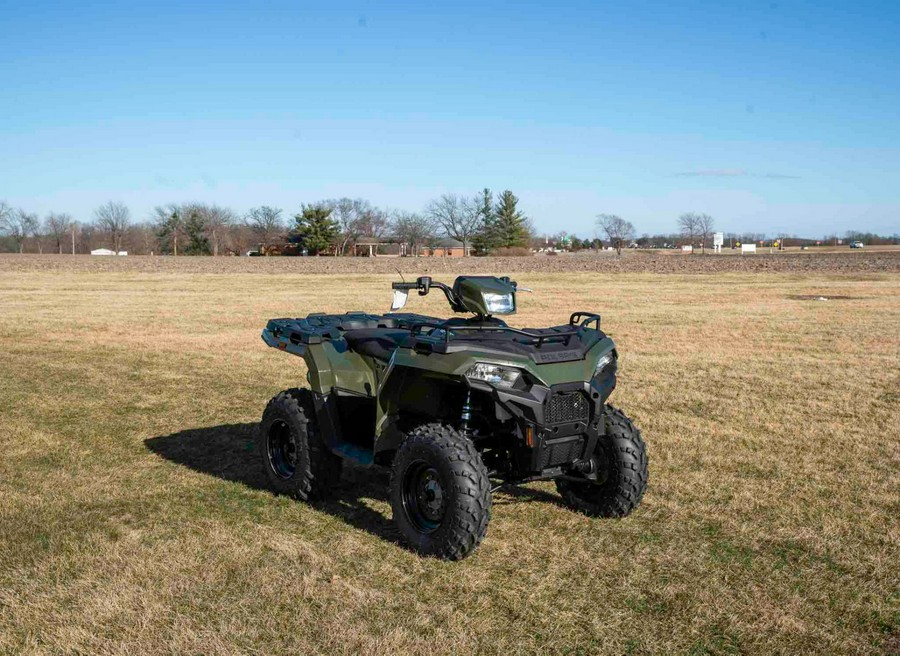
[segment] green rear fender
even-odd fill
[[[309,383],[314,392],[328,393],[335,388],[373,397],[376,392],[376,377],[371,363],[372,359],[349,350],[343,341],[327,341],[320,344],[309,345],[304,357],[309,370]]]
[[[302,357],[307,366],[309,384],[312,391],[325,395],[336,388],[364,395],[374,396],[376,388],[376,367],[371,358],[360,355],[348,349],[345,341],[339,340],[308,344],[304,343],[293,343],[283,336],[276,336],[267,329],[262,331],[262,339],[268,346]]]

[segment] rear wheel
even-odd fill
[[[611,406],[606,407],[606,434],[599,440],[592,459],[597,476],[596,480],[585,479],[584,483],[567,480],[557,480],[556,485],[565,503],[572,508],[590,516],[623,517],[631,513],[640,503],[648,482],[648,460],[645,444],[639,431],[623,412]]]
[[[270,400],[265,410],[258,430],[257,445],[270,484],[278,492],[291,495],[303,500],[311,500],[320,498],[339,481],[343,461],[330,452],[319,435],[311,393],[307,390],[294,388],[280,393]]]
[[[477,450],[469,439],[451,427],[438,424],[429,424],[415,429],[398,449],[392,465],[390,495],[394,521],[409,544],[420,553],[450,560],[459,560],[469,555],[485,536],[491,508],[491,487],[487,471]]]

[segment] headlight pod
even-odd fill
[[[505,294],[485,292],[482,295],[488,314],[509,314],[515,312],[514,294],[510,293]]]
[[[609,352],[600,357],[595,367],[594,373],[594,377],[598,376],[609,366],[614,364],[616,359],[612,352]]]
[[[493,364],[483,363],[476,363],[466,371],[466,377],[471,380],[484,382],[500,389],[508,389],[512,388],[521,376],[521,371],[517,369]]]

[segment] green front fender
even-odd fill
[[[545,386],[549,387],[566,383],[589,381],[593,376],[597,362],[604,355],[614,350],[616,346],[608,336],[599,341],[587,352],[584,358],[573,361],[548,364],[537,364],[528,356],[504,355],[484,352],[480,353],[475,349],[452,353],[420,353],[410,348],[399,348],[395,351],[378,387],[378,398],[376,406],[376,427],[375,434],[377,439],[387,427],[391,416],[398,404],[398,397],[404,386],[397,383],[397,377],[406,375],[409,370],[415,370],[433,376],[462,380],[470,367],[476,363],[483,362],[522,369]]]

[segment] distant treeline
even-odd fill
[[[532,223],[518,208],[519,199],[509,190],[502,192],[495,202],[490,189],[473,196],[446,194],[430,202],[420,212],[388,211],[360,198],[329,199],[301,205],[298,211],[288,216],[281,208],[260,205],[241,215],[229,208],[207,203],[175,203],[156,207],[148,218],[135,222],[127,205],[111,201],[97,208],[89,220],[78,220],[70,214],[53,212],[43,217],[0,201],[0,252],[85,253],[100,248],[137,254],[210,255],[242,254],[289,243],[310,255],[325,254],[341,256],[356,253],[356,245],[403,244],[405,253],[416,254],[424,247],[457,247],[468,253],[486,253],[529,248],[533,235]]]
[[[446,194],[430,202],[420,211],[388,211],[360,198],[328,199],[301,205],[292,215],[277,207],[259,206],[242,215],[226,207],[201,202],[176,203],[155,207],[151,215],[135,222],[127,205],[111,201],[97,208],[88,220],[79,220],[65,212],[52,212],[43,217],[0,201],[0,252],[69,253],[85,254],[102,247],[137,254],[203,255],[235,255],[290,244],[295,252],[341,256],[389,250],[389,244],[402,245],[402,252],[412,256],[427,248],[454,247],[471,254],[526,254],[537,250],[572,251],[610,247],[675,248],[688,244],[703,248],[711,247],[714,223],[710,215],[690,213],[677,217],[678,232],[637,236],[633,224],[615,215],[598,215],[596,234],[584,237],[563,232],[537,235],[530,220],[518,209],[519,199],[507,189],[495,200],[489,188],[473,196]],[[749,232],[725,234],[725,248],[740,243],[772,244],[776,239],[786,246],[848,243],[857,240],[867,245],[900,244],[900,236],[848,231],[842,237],[833,234],[817,239]]]

